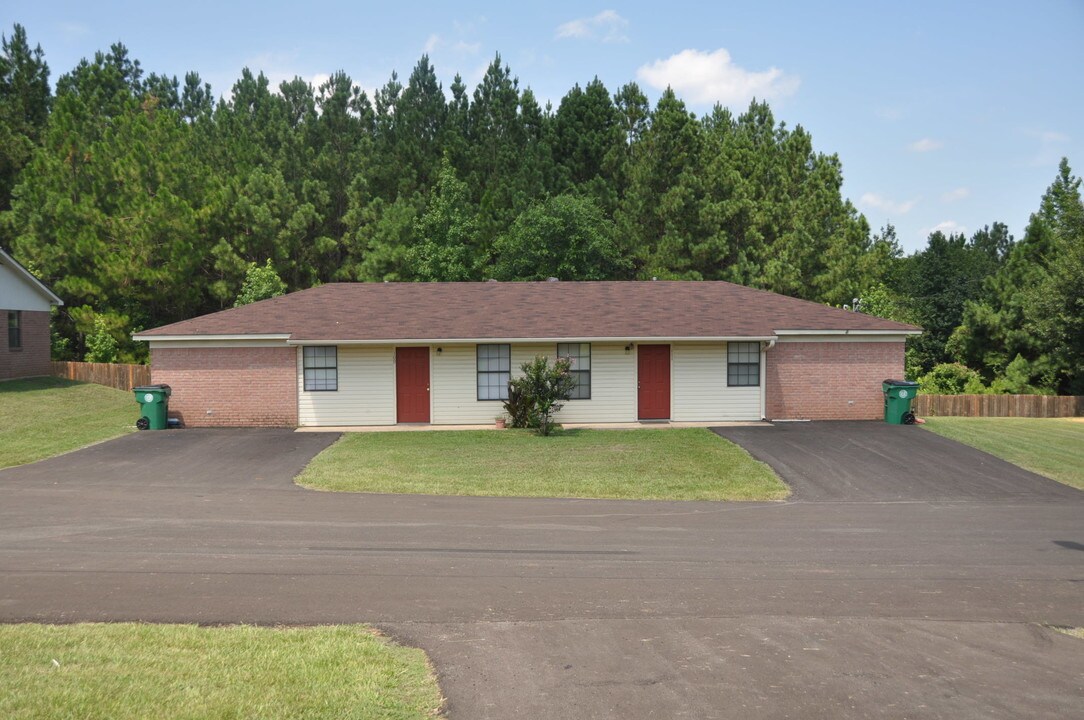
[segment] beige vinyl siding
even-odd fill
[[[630,422],[636,420],[636,367],[634,354],[625,354],[624,345],[592,343],[592,398],[587,400],[574,400],[567,402],[558,417],[561,422]],[[443,345],[441,353],[432,356],[432,423],[437,424],[491,424],[504,409],[502,402],[477,400],[476,377],[476,344],[466,345]],[[539,355],[556,358],[557,343],[511,344],[511,372],[513,377],[519,375],[521,365]]]
[[[591,398],[586,400],[569,400],[557,416],[558,422],[581,423],[635,422],[637,418],[636,357],[633,351],[625,355],[624,344],[613,344],[591,343]],[[557,344],[549,345],[549,353],[555,356]]]
[[[504,413],[503,401],[477,400],[477,344],[464,345],[443,345],[441,354],[433,353],[431,369],[432,387],[432,424],[492,424],[498,414]],[[520,366],[540,354],[554,357],[556,345],[519,345],[511,345],[511,373],[513,377],[520,375]]]
[[[672,420],[676,422],[700,422],[761,420],[761,387],[727,387],[727,343],[675,343],[671,348],[672,374],[671,400],[672,406]],[[763,368],[763,353],[761,353],[761,363]]]
[[[395,425],[395,347],[390,346],[338,346],[338,392],[304,392],[301,351],[297,360],[299,424],[305,426]],[[671,346],[671,392],[672,420],[693,422],[761,419],[761,387],[729,388],[726,384],[727,356],[725,343],[676,343]],[[477,400],[476,344],[453,344],[430,348],[431,423],[490,425],[504,410],[502,402]],[[591,343],[592,395],[588,400],[568,400],[557,419],[566,423],[602,423],[633,422],[637,419],[636,352],[625,353],[624,344]],[[511,370],[513,377],[520,374],[520,366],[540,354],[553,359],[556,355],[557,342],[511,345]]]
[[[432,385],[432,424],[492,424],[498,414],[504,413],[503,401],[477,400],[477,344],[463,345],[443,345],[441,354],[433,353],[431,369]],[[553,357],[557,345],[519,345],[511,345],[510,369],[513,377],[520,375],[520,366],[540,353]]]
[[[338,390],[306,392],[304,388],[302,352],[298,347],[297,371],[299,413],[298,422],[303,426],[395,425],[395,401],[394,346],[338,346]]]
[[[431,352],[431,368],[432,424],[493,424],[496,415],[503,412],[503,404],[499,401],[477,401],[477,365],[476,344],[464,345],[441,345],[442,353]],[[517,359],[513,348],[511,365],[513,372],[517,369]]]

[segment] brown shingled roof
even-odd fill
[[[286,334],[294,341],[340,341],[565,338],[682,338],[769,337],[782,330],[865,330],[906,332],[918,330],[913,326],[725,282],[639,281],[609,281],[603,282],[333,283],[137,333],[137,339],[171,336]]]

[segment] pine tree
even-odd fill
[[[478,252],[476,223],[469,200],[467,184],[458,179],[449,159],[444,158],[436,185],[430,195],[425,212],[415,222],[415,232],[420,241],[410,252],[414,273],[421,281],[467,281],[479,279],[483,261]]]
[[[52,99],[49,83],[49,68],[40,45],[30,48],[25,29],[22,25],[15,24],[11,37],[0,36],[0,135],[0,213],[11,207],[11,194],[20,171],[28,163],[33,152],[40,142],[47,122]]]

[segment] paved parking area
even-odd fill
[[[877,422],[840,422],[779,423],[769,428],[716,427],[713,431],[747,449],[754,457],[767,463],[793,488],[795,500],[818,501],[1080,501],[1084,493],[1025,470],[973,448],[913,426],[898,426]]]
[[[294,487],[292,476],[336,436],[269,430],[190,430],[137,434],[32,465],[0,471],[0,621],[148,621],[292,623],[369,622],[432,655],[453,719],[537,718],[1066,718],[1084,712],[1084,643],[1050,629],[1047,625],[1084,625],[1084,493],[971,489],[975,479],[953,483],[958,466],[942,467],[910,489],[953,487],[936,500],[809,500],[814,485],[798,486],[797,501],[782,503],[687,503],[333,494]],[[850,478],[856,493],[873,495],[857,475]],[[801,434],[785,429],[777,435],[789,443]],[[908,438],[948,442],[925,432]]]

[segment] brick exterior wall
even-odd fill
[[[180,418],[186,427],[232,426],[237,427],[295,427],[298,423],[296,349],[291,347],[264,347],[260,348],[179,348],[155,349],[151,350],[152,382],[170,384],[172,392],[169,402],[169,416]]]
[[[883,415],[882,380],[889,378],[902,378],[904,370],[904,342],[781,342],[766,352],[766,415],[770,419],[851,420],[881,419]]]
[[[50,313],[45,311],[21,311],[21,349],[10,349],[8,345],[8,329],[7,324],[8,310],[0,308],[0,380],[24,377],[46,376],[51,374],[50,356]]]

